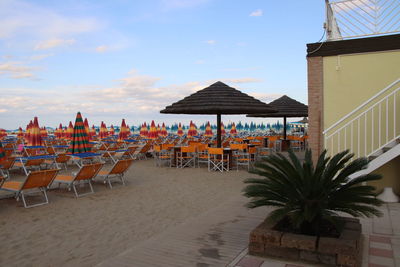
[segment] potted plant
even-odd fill
[[[367,174],[353,178],[349,176],[367,167],[369,161],[365,158],[352,159],[354,155],[347,150],[330,157],[326,157],[326,151],[322,152],[314,166],[310,150],[306,150],[303,162],[290,150],[287,157],[279,153],[270,155],[262,161],[257,163],[251,173],[258,174],[261,178],[250,178],[245,181],[244,195],[250,198],[249,208],[268,206],[274,208],[263,223],[250,234],[249,254],[278,256],[348,266],[356,266],[360,244],[361,226],[357,220],[340,216],[340,214],[347,214],[356,217],[364,217],[381,216],[381,212],[377,208],[383,202],[376,198],[375,187],[366,184],[366,182],[380,179],[381,175],[373,174]]]

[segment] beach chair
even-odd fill
[[[45,158],[29,158],[29,157],[25,160],[27,161],[23,161],[21,158],[20,161],[15,162],[14,165],[16,167],[22,168],[25,174],[28,175],[28,170],[31,169],[40,169],[40,165],[45,163]]]
[[[55,178],[54,183],[58,183],[60,187],[61,184],[66,184],[69,190],[72,188],[74,191],[76,198],[86,195],[94,193],[93,187],[92,186],[91,181],[98,173],[104,164],[105,163],[97,163],[93,164],[83,165],[76,174],[70,175],[59,175]],[[86,193],[78,194],[76,186],[77,184],[81,184],[84,183],[88,183],[90,188],[90,192]]]
[[[21,197],[25,208],[28,208],[43,205],[49,203],[46,191],[49,186],[51,185],[60,169],[53,169],[51,170],[47,170],[35,171],[29,172],[25,180],[21,182],[15,181],[8,181],[3,184],[0,189],[8,191],[14,192],[17,200]],[[43,194],[45,201],[30,205],[28,205],[26,200],[25,195],[36,193],[35,189],[37,189]]]
[[[65,153],[59,153],[61,154],[57,154],[55,160],[46,160],[45,163],[49,165],[56,165],[57,169],[58,168],[58,164],[63,165],[66,171],[67,169],[67,163],[71,158],[71,156],[70,156]]]
[[[15,157],[7,157],[7,159],[2,161],[0,164],[0,169],[6,173],[6,178],[8,179],[10,178],[10,174],[9,170],[13,168],[15,161]]]
[[[212,147],[208,148],[208,171],[209,171],[213,170],[222,172],[224,171],[228,171],[229,169],[229,156],[228,154],[224,154],[224,152],[223,148],[210,148]]]
[[[153,156],[155,160],[155,165],[161,167],[163,163],[168,163],[170,168],[172,165],[173,154],[172,152],[167,150],[163,150],[161,145],[154,145],[153,148]]]
[[[177,164],[177,168],[183,168],[187,166],[190,166],[195,167],[196,155],[196,146],[189,146],[187,147],[181,147],[179,152],[177,154],[176,160]]]
[[[99,171],[98,176],[102,177],[104,182],[104,183],[108,183],[110,188],[112,189],[111,179],[115,179],[121,179],[120,180],[124,186],[125,185],[124,176],[124,175],[129,168],[132,164],[134,160],[135,159],[121,159],[116,162],[110,170],[105,170]]]
[[[256,157],[257,149],[256,147],[249,147],[247,152],[238,153],[236,157],[236,162],[237,170],[238,172],[239,165],[246,166],[248,166],[247,167],[249,171],[255,161]]]

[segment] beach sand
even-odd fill
[[[126,176],[127,186],[116,184],[112,190],[98,182],[94,187],[96,193],[75,200],[73,193],[66,190],[50,190],[49,195],[50,204],[28,209],[23,208],[21,201],[17,202],[14,198],[0,199],[0,242],[1,246],[0,259],[0,266],[92,266],[123,251],[190,219],[240,195],[244,186],[243,179],[254,176],[242,170],[222,173],[218,172],[208,172],[206,167],[179,169],[164,167],[154,167],[154,160],[135,161]]]

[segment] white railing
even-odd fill
[[[374,154],[392,142],[400,137],[400,110],[399,106],[400,96],[400,79],[399,79],[362,104],[350,113],[328,128],[323,132],[324,138],[324,145],[330,155],[348,149],[358,157],[367,157]]]
[[[374,35],[378,35],[395,33],[400,31],[400,0],[350,0],[332,1],[326,0],[326,13],[327,41],[336,40]]]

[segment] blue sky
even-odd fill
[[[102,119],[108,124],[119,125],[123,117],[131,126],[153,119],[167,123],[178,122],[215,120],[214,116],[169,115],[159,114],[159,110],[180,99],[219,80],[267,103],[284,94],[307,104],[306,43],[317,42],[323,33],[324,11],[324,1],[318,0],[297,1],[235,0],[168,0],[130,1],[126,0],[98,1],[67,0],[61,1],[20,1],[0,0],[0,128],[12,129],[20,126],[24,127],[34,116],[38,116],[40,124],[53,127],[61,122],[65,124],[74,119],[77,111],[81,111],[91,124],[98,124]],[[246,120],[244,116],[223,116],[224,122]]]

